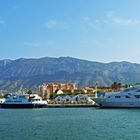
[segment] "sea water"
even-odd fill
[[[140,140],[140,109],[111,109],[89,108],[46,108],[44,109],[0,109],[0,140]]]

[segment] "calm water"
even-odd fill
[[[0,111],[0,140],[104,140],[132,140],[130,139],[136,140],[140,140],[140,109],[106,109],[84,108],[50,108],[46,109],[25,109],[21,110],[17,109],[18,110],[2,109]]]

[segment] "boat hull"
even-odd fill
[[[119,100],[115,99],[117,100],[112,100],[101,98],[94,98],[96,99],[93,99],[100,107],[105,108],[140,108],[140,99],[133,99],[123,100]]]
[[[12,109],[16,108],[14,109],[19,108],[24,108],[22,109],[26,108],[24,109],[28,108],[26,109],[31,108],[45,108],[48,106],[45,104],[1,104],[0,107],[3,108],[10,108],[10,109],[14,108]]]

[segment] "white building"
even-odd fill
[[[63,101],[63,97],[59,96],[58,96],[53,100],[58,103],[62,103]]]
[[[59,89],[56,93],[58,94],[56,95],[60,95],[63,94],[63,91]]]
[[[71,103],[72,101],[72,97],[68,95],[63,97],[63,102],[67,103]]]
[[[90,100],[90,98],[86,95],[80,95],[72,96],[66,95],[68,96],[57,96],[54,100],[55,102],[60,103],[91,103],[92,102],[94,104],[92,100]]]
[[[88,96],[86,95],[79,95],[78,100],[78,102],[84,103],[88,102]]]

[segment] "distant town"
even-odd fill
[[[111,86],[105,87],[103,86],[101,87],[97,85],[92,87],[89,87],[77,88],[75,83],[44,83],[38,87],[38,93],[34,93],[33,91],[29,89],[23,92],[22,90],[17,92],[16,94],[37,94],[42,97],[43,100],[47,100],[49,104],[67,104],[65,103],[74,104],[93,104],[93,101],[89,98],[94,97],[95,97],[95,93],[104,93],[122,91],[126,88],[131,86],[138,85],[140,84],[140,83],[123,85],[121,83],[114,82]],[[8,98],[13,94],[7,93],[5,94],[1,92],[0,95],[0,102],[2,102],[2,99],[4,98]]]

